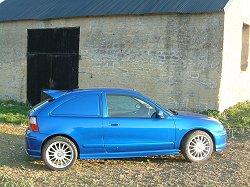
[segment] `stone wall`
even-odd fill
[[[241,68],[242,48],[242,43],[247,42],[243,40],[243,26],[244,22],[248,22],[249,25],[250,16],[246,18],[247,13],[241,10],[249,11],[249,9],[246,9],[247,5],[249,6],[248,0],[242,0],[240,1],[231,1],[228,5],[225,10],[225,21],[224,32],[223,55],[223,60],[221,80],[221,84],[219,98],[219,110],[222,111],[227,108],[241,101],[250,100],[250,63],[247,69],[245,70]],[[248,58],[248,63],[250,59]]]
[[[220,78],[222,55],[223,31],[223,14],[199,14],[197,15],[166,15],[144,16],[127,16],[104,18],[95,18],[86,25],[81,27],[81,57],[79,74],[80,82],[80,87],[114,87],[135,89],[143,93],[169,108],[196,110],[218,109],[218,92],[220,85]]]
[[[0,80],[0,99],[10,98],[21,101],[26,101],[26,75],[27,29],[38,28],[73,27],[80,26],[80,52],[81,58],[79,64],[79,88],[102,87],[129,88],[139,91],[168,108],[197,110],[218,109],[218,94],[220,86],[220,80],[222,56],[223,32],[223,25],[224,13],[214,13],[212,14],[177,14],[161,15],[94,17],[85,18],[63,19],[40,21],[25,21],[0,23],[0,65],[1,69]]]
[[[12,22],[0,23],[0,71],[1,69],[0,76],[0,99],[11,99],[23,102],[26,102],[26,67],[27,59],[26,55],[27,51],[27,34],[26,30],[27,24],[22,22],[16,23]]]

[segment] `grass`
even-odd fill
[[[4,123],[21,124],[26,124],[27,120],[27,118],[26,116],[29,109],[30,109],[29,106],[23,103],[19,103],[14,101],[0,101],[0,122]]]
[[[222,124],[226,127],[224,128],[232,129],[230,128],[243,129],[249,129],[250,125],[250,101],[245,101],[247,102],[240,102],[237,104],[231,107],[230,107],[221,113],[219,111],[211,110],[205,111],[201,113],[215,118],[222,122]]]

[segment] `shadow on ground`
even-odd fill
[[[0,153],[1,151],[0,158],[0,167],[6,166],[10,167],[21,168],[28,168],[32,169],[36,168],[36,170],[46,169],[47,168],[43,165],[39,165],[35,163],[37,160],[30,157],[26,154],[25,149],[25,136],[23,135],[17,135],[2,133],[0,133]]]

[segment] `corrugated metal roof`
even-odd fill
[[[222,11],[227,4],[228,0],[6,0],[0,4],[0,21],[20,20],[41,19],[47,19],[58,18],[71,17],[94,16],[117,15],[135,15],[148,14],[171,13],[199,13],[218,12]]]

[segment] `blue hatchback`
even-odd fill
[[[135,91],[118,89],[91,89],[87,90],[79,90],[63,91],[49,90],[45,92],[51,98],[36,106],[29,112],[29,127],[26,132],[26,149],[28,154],[36,159],[42,157],[48,167],[54,170],[63,170],[72,166],[77,158],[84,159],[94,159],[123,158],[158,155],[178,154],[181,152],[188,161],[198,162],[206,160],[210,157],[213,151],[220,151],[226,148],[226,132],[223,126],[218,120],[202,115],[189,112],[178,112],[164,109],[141,94]]]

